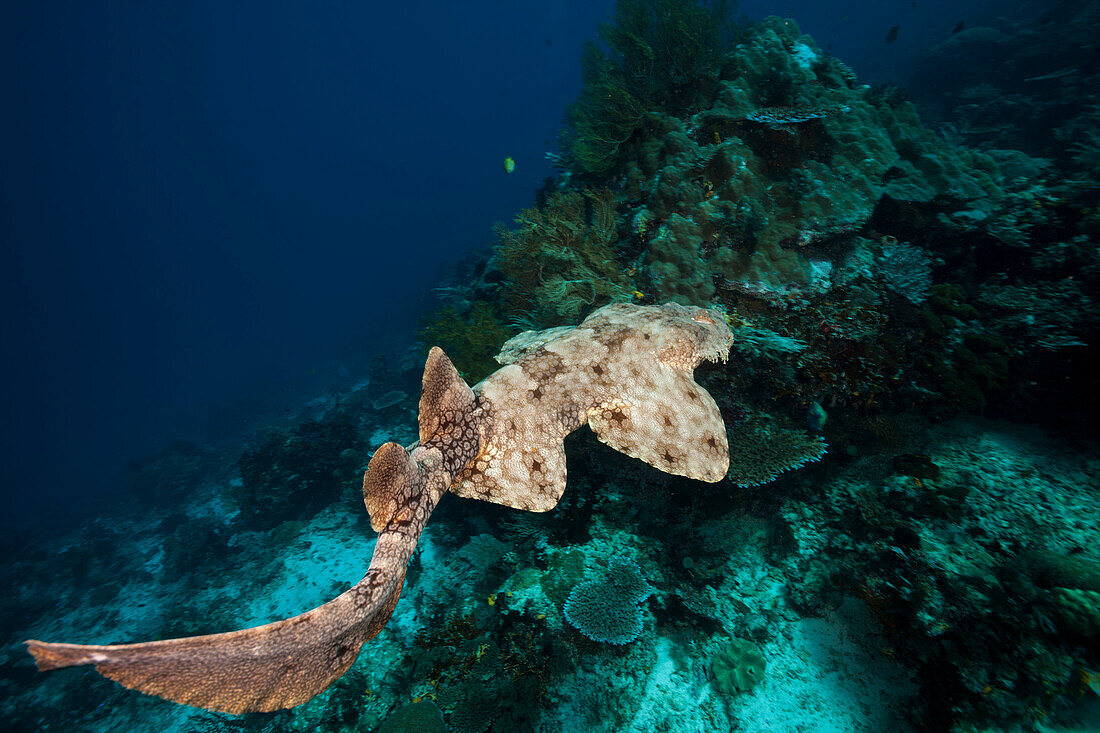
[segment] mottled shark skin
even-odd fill
[[[474,461],[458,474],[452,493],[540,513],[555,507],[567,484],[563,438],[588,423],[603,443],[666,472],[710,482],[722,480],[728,468],[728,448],[721,414],[710,395],[693,380],[692,371],[703,359],[725,361],[733,336],[718,312],[672,304],[646,307],[615,303],[595,311],[577,327],[523,334],[507,342],[498,360],[507,364],[477,386],[481,447]]]
[[[721,480],[728,469],[728,448],[722,417],[712,397],[692,379],[693,370],[704,360],[725,361],[733,338],[721,314],[711,310],[677,305],[643,306],[613,304],[595,311],[578,326],[521,334],[507,343],[498,359],[504,366],[471,390],[439,348],[432,348],[426,363],[420,404],[418,443],[407,449],[391,441],[373,454],[363,481],[364,501],[378,538],[368,571],[360,582],[333,600],[299,616],[235,632],[133,644],[87,645],[26,641],[41,671],[84,664],[129,688],[184,704],[230,713],[277,710],[303,704],[341,677],[356,659],[363,644],[384,628],[400,596],[407,564],[432,511],[446,491],[529,511],[548,511],[556,505],[567,485],[563,438],[587,422],[605,444],[669,473],[710,482]]]

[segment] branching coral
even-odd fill
[[[618,62],[635,93],[644,100],[664,105],[675,104],[675,96],[686,86],[700,81],[707,71],[712,71],[721,63],[722,53],[732,40],[736,29],[732,19],[732,2],[713,2],[701,5],[693,0],[619,0],[616,6],[615,23],[601,26],[600,35],[613,51]]]
[[[420,335],[423,342],[444,348],[461,374],[470,381],[475,382],[495,370],[498,365],[493,358],[510,333],[497,317],[491,305],[483,301],[474,301],[466,312],[450,306],[445,306],[432,313],[424,322]]]
[[[617,558],[610,563],[607,574],[599,579],[583,583],[575,587],[567,600],[564,610],[566,620],[586,636],[596,641],[619,645],[631,642],[641,633],[643,625],[642,612],[638,605],[652,594],[653,589],[646,581],[635,563],[627,559]]]
[[[610,191],[602,190],[570,191],[552,194],[542,208],[535,207],[523,210],[514,218],[518,228],[512,230],[499,223],[496,229],[499,240],[495,253],[498,267],[508,280],[505,286],[504,300],[506,308],[516,313],[531,312],[535,320],[547,325],[576,320],[584,310],[614,301],[630,300],[631,284],[621,270],[611,244],[616,238],[615,202]]]
[[[620,147],[640,125],[646,111],[645,105],[629,91],[622,70],[605,55],[596,44],[590,42],[585,48],[583,59],[583,86],[580,96],[568,111],[569,129],[563,132],[562,143],[572,162],[580,171],[596,174],[606,173],[613,165]]]
[[[782,428],[772,424],[761,416],[752,416],[741,425],[729,430],[730,459],[729,478],[739,487],[751,487],[771,482],[781,474],[822,458],[827,450],[827,445],[820,437],[808,435],[805,431]]]
[[[714,2],[701,6],[692,0],[618,0],[614,23],[601,26],[600,36],[611,52],[610,56],[593,43],[586,45],[583,59],[584,85],[580,96],[568,113],[569,128],[562,135],[562,144],[569,160],[579,172],[605,175],[617,162],[620,148],[640,127],[647,112],[656,109],[678,109],[690,105],[690,95],[685,93],[686,88],[699,83],[706,72],[715,70],[734,34],[730,2]]]

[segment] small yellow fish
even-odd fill
[[[515,163],[514,159],[510,157],[506,157],[503,162],[503,166],[505,173],[510,174],[514,171],[515,167]]]

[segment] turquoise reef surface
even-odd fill
[[[1092,5],[1026,25],[965,29],[926,55],[911,99],[896,85],[869,86],[787,18],[735,22],[722,4],[676,0],[619,0],[614,17],[584,54],[584,89],[567,114],[553,177],[511,224],[499,224],[493,251],[468,258],[444,278],[417,341],[351,388],[325,395],[242,439],[213,444],[178,443],[132,465],[127,505],[59,538],[7,536],[0,715],[15,730],[607,732],[1096,730],[1100,725],[1100,452],[1095,348],[1100,324],[1100,195],[1096,60],[987,84],[969,72],[940,84],[943,68],[967,59],[1050,53],[1051,38],[1078,39],[1073,24],[1100,24]],[[493,356],[517,333],[537,345],[599,307],[614,302],[703,306],[720,315],[734,336],[729,362],[701,367],[696,376],[720,409],[730,446],[729,471],[715,484],[671,476],[606,448],[586,430],[566,440],[569,487],[553,511],[535,514],[449,496],[441,503],[410,561],[405,586],[390,622],[332,687],[299,707],[274,713],[218,714],[148,698],[78,669],[39,675],[18,641],[45,637],[100,644],[224,632],[295,615],[335,597],[362,577],[375,542],[357,483],[378,444],[416,442],[418,373],[428,347],[440,345],[471,384],[499,367]]]
[[[712,487],[701,492],[684,479],[654,476],[648,467],[623,465],[576,477],[569,491],[581,495],[563,509],[584,519],[473,509],[453,500],[426,532],[393,620],[336,686],[299,708],[277,713],[228,716],[157,701],[78,672],[9,675],[4,681],[9,719],[51,730],[76,716],[90,727],[171,730],[372,730],[403,706],[431,700],[455,730],[523,729],[572,731],[773,729],[842,730],[920,729],[911,714],[920,697],[948,680],[921,677],[921,664],[941,664],[951,648],[963,650],[951,663],[977,701],[1020,707],[1049,704],[1058,684],[1070,702],[1076,671],[1088,667],[1088,655],[1071,640],[1087,637],[1059,587],[1096,588],[1097,565],[1070,565],[1061,577],[1051,567],[1100,535],[1094,480],[1100,454],[1073,451],[1043,430],[987,420],[961,418],[904,439],[896,455],[923,450],[938,475],[918,479],[888,451],[854,458],[837,470],[795,475],[755,498]],[[9,569],[15,608],[38,616],[8,622],[21,635],[56,635],[96,642],[114,642],[122,628],[129,638],[155,638],[239,628],[294,614],[332,597],[360,576],[372,546],[361,508],[344,499],[303,520],[265,532],[240,529],[224,485],[212,484],[192,494],[174,514],[162,509],[97,522],[71,534],[55,550],[63,566],[34,547]],[[593,641],[566,623],[563,610],[574,587],[632,557],[655,594],[641,606],[641,634],[621,647]],[[762,679],[749,689],[731,694],[713,673],[714,662],[734,642],[751,644],[766,662]],[[184,572],[169,565],[175,535],[165,528],[199,525],[230,536],[222,545],[189,543]],[[999,676],[1011,669],[1015,679],[1047,680],[1028,700]],[[1015,550],[1024,529],[1041,557],[1031,558]],[[22,649],[7,647],[5,664],[26,669]],[[568,537],[566,525],[581,522],[588,538]]]

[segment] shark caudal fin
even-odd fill
[[[331,601],[301,615],[262,626],[227,633],[122,645],[81,645],[30,640],[25,643],[41,671],[92,664],[98,672],[124,686],[180,703],[228,713],[265,712],[297,706],[317,695],[345,673],[356,658],[362,645],[386,625],[399,599],[404,580],[406,564],[430,512],[410,510],[422,506],[422,469],[401,446],[389,442],[374,453],[364,483],[364,498],[374,528],[380,532],[369,571],[358,584]],[[392,520],[401,518],[410,515],[402,532],[383,532]]]
[[[404,581],[404,567],[397,571],[371,570],[359,584],[326,604],[298,616],[262,626],[226,633],[133,644],[109,645],[84,645],[27,641],[27,646],[41,671],[92,664],[99,673],[123,686],[180,703],[227,713],[266,712],[300,705],[327,688],[353,664],[363,643],[378,633],[392,614]]]

